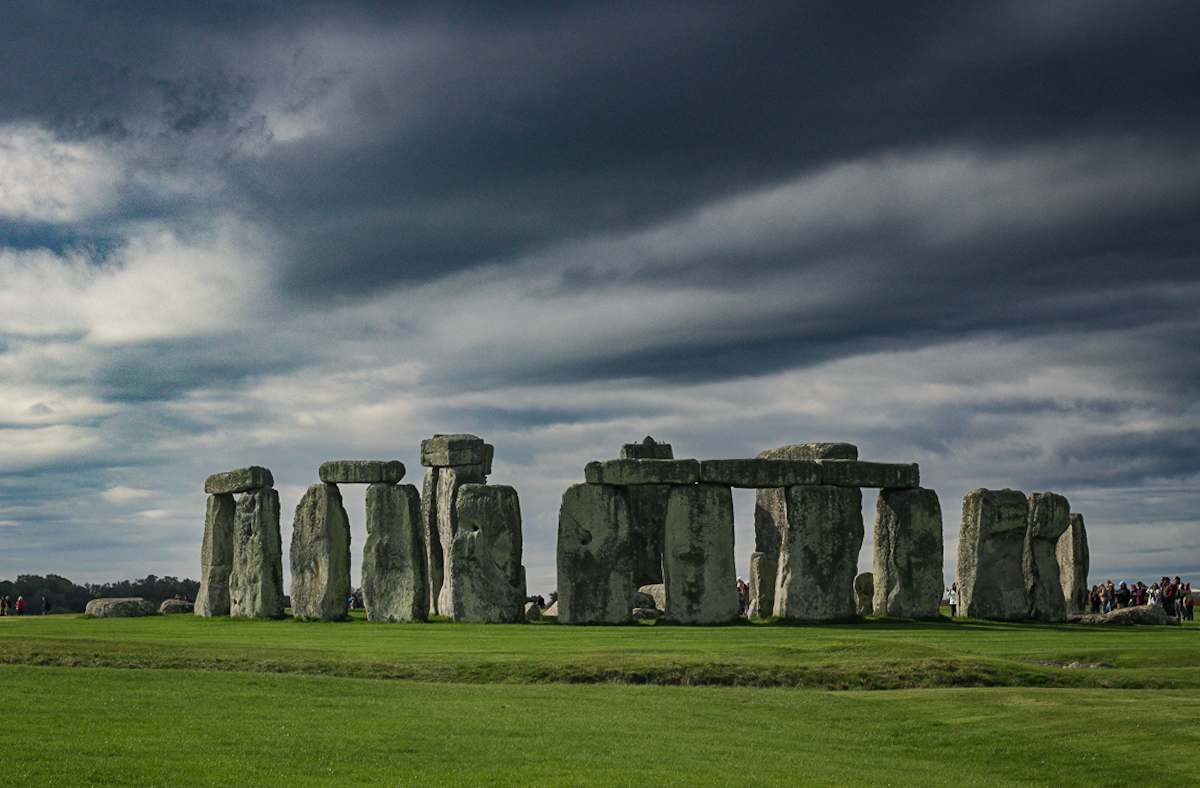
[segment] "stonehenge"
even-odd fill
[[[362,567],[362,591],[369,621],[403,621],[426,620],[429,608],[429,586],[427,574],[427,550],[424,539],[420,495],[414,486],[375,481],[366,490],[366,519],[367,537],[364,547]]]
[[[877,615],[921,619],[939,618],[943,587],[943,526],[941,509],[937,495],[933,490],[918,488],[882,490],[878,498],[873,551],[873,612]]]
[[[455,621],[468,622],[510,623],[523,619],[526,593],[524,574],[521,564],[522,542],[520,507],[517,491],[508,485],[463,484],[457,490],[455,507],[458,521],[450,543],[448,577],[451,581],[451,613]]]
[[[973,490],[964,498],[956,577],[959,591],[959,614],[969,617],[1003,621],[1035,620],[1047,622],[1067,621],[1068,613],[1082,611],[1087,587],[1087,542],[1082,516],[1070,513],[1067,498],[1053,493],[1034,493],[1027,496],[1017,490]]]
[[[558,523],[557,571],[558,581],[557,618],[562,624],[623,623],[631,619],[634,588],[632,544],[627,496],[621,488],[611,485],[585,483],[571,486],[563,494]]]
[[[236,504],[233,532],[233,563],[229,581],[230,615],[257,618],[276,618],[284,616],[282,549],[279,518],[280,508],[278,492],[271,486],[244,491]]]
[[[730,622],[738,617],[739,609],[734,552],[734,515],[731,491],[727,485],[703,484],[673,486],[671,490],[666,517],[663,562],[665,597],[664,612],[667,620],[686,624],[713,624]]]
[[[807,485],[786,488],[786,516],[783,527],[774,594],[774,615],[782,618],[806,620],[826,620],[850,617],[856,614],[853,584],[857,571],[857,561],[864,535],[860,489],[823,485]]]
[[[312,484],[296,508],[290,552],[291,580],[291,606],[294,617],[327,620],[340,620],[348,615],[348,599],[351,591],[350,574],[350,525],[338,486],[332,483]]]

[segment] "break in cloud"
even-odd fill
[[[854,3],[527,4],[499,13],[488,4],[297,3],[289,6],[5,4],[9,45],[0,54],[0,577],[46,571],[97,582],[154,573],[196,577],[207,474],[250,463],[271,466],[288,511],[327,458],[401,458],[416,478],[419,441],[435,432],[476,432],[498,447],[494,480],[521,492],[530,590],[553,590],[557,500],[585,464],[647,434],[673,442],[677,456],[734,457],[795,441],[850,440],[872,459],[917,462],[944,504],[948,578],[952,575],[961,496],[977,486],[1062,491],[1090,525],[1094,579],[1199,573],[1200,397],[1200,258],[1199,12],[1188,2],[1136,4],[1062,1],[888,6]],[[744,572],[752,543],[752,494],[737,494],[739,564]],[[356,544],[364,539],[361,501],[348,495]]]

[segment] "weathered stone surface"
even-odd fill
[[[662,563],[667,506],[671,485],[632,485],[625,490],[629,512],[634,573],[633,582],[636,586],[663,582]]]
[[[788,445],[761,452],[756,457],[762,459],[809,460],[832,459],[858,460],[858,450],[855,445],[847,443],[834,443],[826,442]]]
[[[827,485],[876,488],[915,488],[919,486],[919,469],[917,463],[885,463],[850,460],[821,460],[821,483]]]
[[[563,494],[558,523],[557,564],[558,591],[557,612],[559,622],[563,624],[620,623],[630,620],[633,585],[633,559],[627,498],[620,489],[612,485],[578,484],[570,487]]]
[[[641,605],[644,607],[653,607],[660,610],[664,610],[666,605],[666,598],[665,585],[660,582],[655,584],[647,584],[637,588],[640,593],[647,595],[651,598],[653,604]]]
[[[856,608],[853,589],[858,557],[864,535],[860,491],[856,488],[842,488],[825,485],[787,487],[786,511],[787,517],[782,539],[775,593],[774,615],[791,619],[826,620],[853,616]]]
[[[680,460],[630,459],[613,460],[589,462],[585,467],[585,478],[588,483],[595,484],[628,485],[651,484],[694,484],[699,478],[699,461],[692,459]]]
[[[1046,622],[1063,622],[1067,614],[1056,550],[1058,541],[1070,526],[1069,503],[1065,497],[1048,492],[1030,494],[1028,498],[1028,525],[1022,560],[1026,586],[1030,601],[1029,618]]]
[[[644,620],[651,620],[660,618],[664,615],[662,611],[656,608],[648,608],[638,607],[632,609],[631,614],[633,619]]]
[[[673,486],[670,494],[666,521],[663,565],[666,596],[664,612],[668,620],[689,624],[718,624],[736,620],[739,614],[734,553],[734,516],[731,490],[728,486],[709,484]]]
[[[755,529],[755,551],[764,554],[770,562],[777,563],[780,549],[783,529],[786,522],[786,488],[759,488],[756,493],[756,501],[754,521]],[[772,609],[773,605],[769,607],[762,607],[763,612]]]
[[[464,465],[480,465],[484,463],[487,453],[483,440],[477,436],[466,434],[449,434],[447,435],[436,435],[432,438],[423,440],[421,446],[421,465],[431,467],[440,467]]]
[[[543,616],[552,617],[557,618],[558,614],[558,604],[557,600],[546,607],[543,612]]]
[[[778,556],[772,558],[765,553],[755,551],[750,556],[749,591],[751,606],[747,613],[749,617],[773,615],[774,607],[774,594],[778,564]]]
[[[177,599],[167,599],[160,604],[158,612],[164,614],[193,614],[195,609],[195,603]]]
[[[1025,536],[1028,526],[1028,503],[1023,493],[1009,489],[997,490],[977,489],[967,494],[964,500],[959,542],[956,578],[959,593],[958,614],[973,618],[1007,621],[1023,620],[1028,615],[1029,603],[1022,564]]]
[[[376,483],[366,489],[366,536],[361,574],[364,605],[370,621],[403,621],[426,620],[429,609],[429,586],[426,563],[428,559],[420,496],[415,486]]]
[[[284,616],[284,605],[281,538],[279,525],[280,507],[278,493],[274,488],[268,487],[246,492],[237,500],[234,528],[233,568],[230,577],[230,614],[236,616],[278,618]]]
[[[854,589],[856,605],[856,614],[861,615],[869,615],[873,612],[874,584],[873,572],[865,572],[857,575],[854,579]]]
[[[485,443],[483,449],[483,457],[481,461],[481,471],[485,477],[492,474],[492,469],[494,458],[494,445]]]
[[[672,448],[669,443],[657,443],[652,437],[648,436],[638,443],[623,444],[619,455],[621,459],[656,459],[665,460],[674,459]]]
[[[388,461],[372,460],[342,460],[325,462],[320,466],[319,477],[322,482],[330,484],[368,484],[379,483],[394,484],[403,479],[406,469],[402,462],[395,460]]]
[[[633,608],[657,608],[657,603],[655,599],[651,594],[639,590],[634,592],[631,602]]]
[[[259,466],[251,466],[228,472],[213,474],[205,481],[205,492],[209,494],[234,494],[241,493],[256,489],[273,486],[273,478],[270,470]]]
[[[1143,605],[1115,610],[1106,614],[1073,614],[1068,616],[1066,620],[1071,623],[1131,625],[1135,624],[1154,625],[1180,625],[1180,619],[1168,615],[1162,607],[1157,605]]]
[[[236,503],[232,494],[213,494],[208,499],[204,534],[201,551],[201,579],[194,610],[195,615],[207,617],[228,615],[230,611],[229,580],[233,565],[233,538]]]
[[[450,548],[449,574],[453,590],[452,609],[455,622],[473,622],[512,623],[523,619],[525,599],[522,561],[522,535],[519,499],[515,489],[505,485],[464,484],[457,490],[456,503],[458,522]]]
[[[1077,513],[1071,513],[1069,527],[1059,539],[1056,548],[1056,552],[1062,588],[1068,612],[1080,612],[1087,609],[1088,579],[1090,556],[1083,516]]]
[[[712,483],[742,488],[781,488],[804,484],[819,484],[823,481],[820,463],[812,460],[764,459],[701,460],[699,482]]]
[[[421,496],[421,508],[422,524],[427,554],[427,568],[429,588],[429,615],[439,615],[439,598],[443,583],[445,558],[442,547],[437,515],[438,467],[430,467],[424,477]]]
[[[541,611],[536,602],[527,602],[524,607],[524,619],[530,621],[539,621],[541,617]]]
[[[151,602],[139,597],[132,598],[107,598],[90,600],[85,607],[85,614],[99,618],[136,617],[156,615],[157,611]]]
[[[913,489],[884,489],[879,493],[874,533],[873,564],[874,598],[872,608],[876,615],[920,619],[935,619],[939,617],[943,586],[943,522],[939,499],[934,490],[917,488]]]
[[[312,484],[296,507],[290,550],[291,584],[290,600],[293,617],[337,621],[347,617],[350,588],[350,525],[339,490],[335,484]]]
[[[458,529],[457,494],[460,487],[466,484],[483,484],[485,480],[481,465],[462,465],[439,467],[437,478],[436,513],[438,533],[443,559],[442,579],[437,608],[439,613],[444,616],[455,616],[454,593],[455,578],[451,571],[451,547]]]

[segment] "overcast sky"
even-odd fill
[[[558,501],[589,460],[616,457],[621,444],[650,436],[672,443],[677,457],[745,457],[782,444],[831,440],[856,442],[864,459],[920,463],[923,486],[938,490],[945,517],[947,581],[952,577],[963,494],[978,487],[1062,492],[1088,523],[1094,581],[1200,574],[1200,9],[1196,2],[937,2],[167,3],[0,2],[0,486],[0,577],[53,572],[83,583],[166,574],[198,578],[207,475],[254,463],[271,468],[282,497],[285,554],[295,505],[325,459],[401,459],[420,486],[419,441],[435,433],[475,432],[497,447],[493,482],[520,492],[530,593],[553,590]],[[753,493],[736,494],[740,573],[752,549]],[[355,578],[364,538],[361,488],[344,488],[354,527]],[[875,496],[866,496],[869,545]]]

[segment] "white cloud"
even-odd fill
[[[114,188],[121,176],[121,166],[103,148],[92,143],[67,143],[56,140],[50,132],[29,124],[0,125],[0,216],[18,221],[54,223],[86,221],[110,208],[116,199]]]
[[[155,494],[153,490],[139,489],[123,486],[114,486],[102,492],[101,497],[108,502],[116,504],[121,504],[150,497]]]

